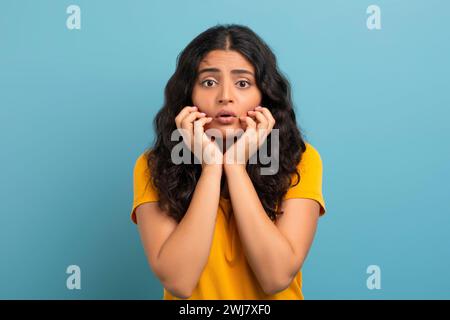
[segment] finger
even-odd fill
[[[253,113],[251,114],[254,114],[259,123],[257,124],[257,128],[260,129],[268,129],[269,125],[268,119],[266,117],[261,111],[249,111]]]
[[[195,111],[194,111],[185,116],[185,117],[181,122],[181,127],[184,128],[192,130],[193,126],[193,122],[198,118],[201,118],[206,116],[206,114],[201,112]]]
[[[258,129],[258,136],[259,146],[264,141],[268,134],[271,130],[269,122],[265,114],[258,110],[259,111],[255,111],[256,115],[256,116],[260,122],[257,127]]]
[[[213,120],[212,119],[211,117],[203,117],[205,118],[201,118],[198,120],[194,121],[193,126],[193,133],[194,141],[193,143],[194,153],[198,155],[199,159],[202,159],[201,154],[203,149],[204,139],[204,130],[203,126],[207,123]]]
[[[213,118],[211,117],[203,117],[205,118],[201,118],[198,120],[194,121],[194,137],[198,138],[202,138],[202,137],[204,133],[204,125],[207,123],[211,122]]]
[[[180,128],[182,120],[191,112],[196,111],[198,108],[195,106],[187,106],[183,108],[175,118],[175,122],[178,128]]]
[[[175,118],[175,122],[178,128],[182,127],[181,126],[181,123],[184,118],[185,117],[190,113],[194,111],[196,111],[199,109],[195,106],[186,106],[181,110]]]
[[[245,133],[247,126],[245,119],[245,118],[246,117],[242,116],[238,118],[240,119],[239,120],[241,124],[242,128]]]
[[[262,144],[272,130],[275,124],[275,120],[272,115],[269,109],[266,108],[261,106],[259,106],[254,109],[258,111],[258,112],[263,113],[265,117],[268,121],[268,124],[266,128],[262,128],[261,130],[258,130],[258,137],[259,145],[263,145]]]
[[[242,118],[244,119],[243,120],[246,124],[248,128],[251,128],[256,129],[256,123],[251,117],[247,116]]]
[[[264,107],[259,106],[255,109],[263,113],[268,120],[269,125],[268,127],[270,132],[274,126],[276,121],[275,120],[272,114],[269,109]]]
[[[179,123],[179,126],[182,132],[183,137],[188,145],[191,146],[191,136],[193,136],[193,123],[191,122],[195,121],[195,119],[204,117],[206,115],[197,111],[190,111],[190,113],[186,114],[185,115],[184,119],[181,120],[181,123]]]

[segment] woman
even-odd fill
[[[156,143],[137,159],[134,169],[134,200],[131,217],[138,227],[149,265],[164,287],[164,299],[303,299],[301,269],[313,240],[319,216],[326,212],[322,192],[322,165],[320,155],[314,147],[304,141],[297,126],[291,98],[290,85],[278,69],[275,56],[265,42],[247,27],[238,25],[217,25],[198,35],[179,55],[175,72],[165,87],[165,104],[155,117]],[[275,145],[280,164],[274,174],[261,174],[264,165],[253,157],[264,142]],[[173,151],[180,141],[173,141],[173,132],[182,132],[183,144],[188,147],[190,162],[174,163]],[[207,131],[219,132],[224,140],[214,139]],[[278,133],[279,141],[273,141],[274,132]]]

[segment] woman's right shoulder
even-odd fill
[[[145,169],[148,169],[148,158],[149,154],[153,151],[151,149],[147,149],[149,150],[146,150],[139,155],[135,161],[134,171],[141,171]]]

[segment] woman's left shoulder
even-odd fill
[[[302,157],[299,165],[302,167],[305,166],[317,166],[317,165],[321,166],[322,162],[321,156],[319,152],[316,147],[315,147],[311,144],[307,142],[305,142],[306,148],[302,155]]]

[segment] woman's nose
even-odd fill
[[[233,102],[233,100],[228,98],[223,98],[225,99],[219,99],[218,103],[219,102],[221,104],[229,103]]]
[[[218,102],[221,104],[225,104],[228,103],[233,102],[232,93],[232,88],[230,88],[230,86],[229,82],[224,84],[220,90]]]

